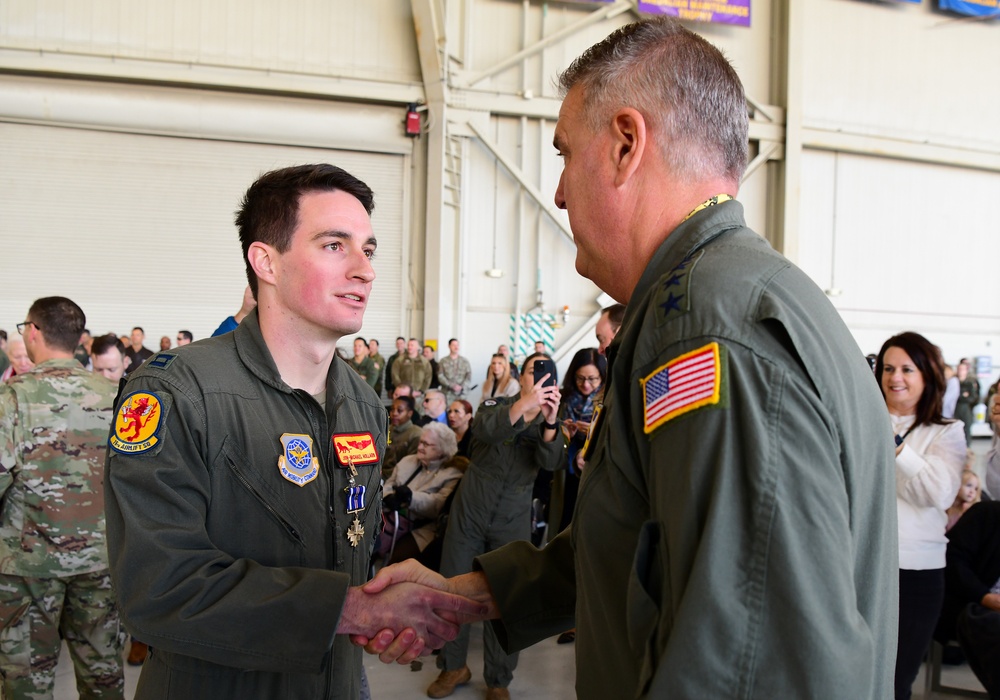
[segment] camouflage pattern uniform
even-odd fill
[[[80,698],[124,698],[122,661],[124,635],[111,587],[105,533],[103,467],[116,389],[114,383],[83,369],[74,358],[49,360],[0,386],[0,628],[0,673],[7,698],[51,698],[62,635],[71,649]]]

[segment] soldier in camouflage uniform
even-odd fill
[[[124,635],[111,585],[105,537],[103,467],[116,389],[112,382],[83,368],[72,355],[86,320],[81,309],[68,298],[49,297],[36,300],[20,328],[35,368],[0,386],[0,635],[0,674],[6,698],[51,698],[62,636],[71,649],[80,698],[124,698],[122,658]]]

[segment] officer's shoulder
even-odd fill
[[[191,344],[156,353],[128,376],[130,382],[134,379],[157,383],[162,382],[169,385],[197,384],[207,388],[223,381],[232,388],[238,381],[232,368],[242,366],[232,333],[222,335],[203,339]]]

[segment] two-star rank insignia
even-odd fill
[[[659,325],[688,312],[691,307],[690,284],[693,270],[697,263],[704,254],[704,250],[699,250],[682,261],[662,279],[656,292],[654,300]]]

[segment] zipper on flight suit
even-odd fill
[[[273,518],[301,545],[305,545],[304,540],[294,526],[278,513],[251,484],[239,468],[227,455],[227,462],[231,470],[239,481],[260,503]]]
[[[337,541],[336,522],[333,497],[335,493],[336,473],[334,466],[330,461],[330,447],[331,439],[326,412],[308,392],[296,388],[293,393],[299,401],[308,416],[313,435],[322,437],[322,447],[319,448],[322,455],[321,468],[328,470],[327,475],[330,485],[330,492],[328,498],[328,515],[333,534],[331,538],[333,550],[331,554],[331,570],[337,571]],[[324,695],[324,700],[330,698],[333,685],[333,662],[331,658],[331,663],[327,664],[326,677],[326,691]],[[316,408],[323,416],[323,422],[326,428],[321,430],[321,426],[316,422]]]

